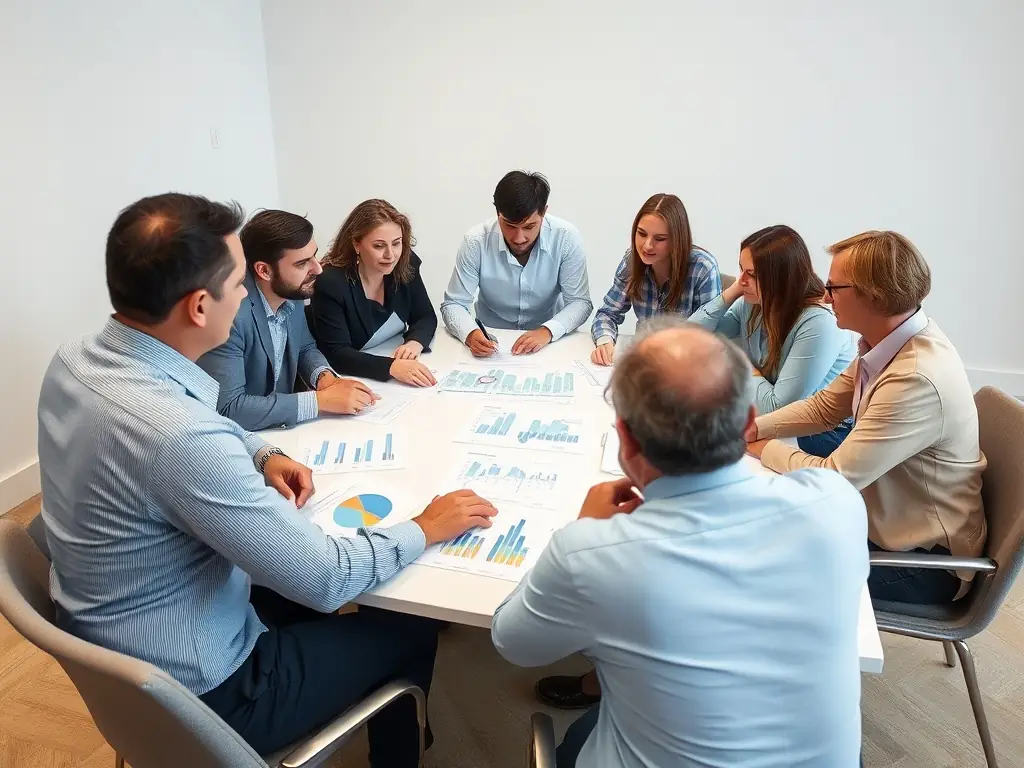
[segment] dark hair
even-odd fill
[[[281,258],[284,251],[303,248],[311,241],[314,231],[311,222],[303,216],[281,210],[266,209],[256,213],[239,232],[247,264],[251,267],[257,262],[264,262],[274,267]]]
[[[634,219],[631,234],[631,251],[630,270],[626,292],[629,299],[636,305],[642,301],[643,279],[648,268],[641,259],[636,247],[636,234],[640,221],[645,215],[653,214],[664,220],[669,230],[671,268],[666,303],[666,310],[676,310],[682,297],[690,264],[690,256],[693,245],[692,235],[685,207],[678,196],[670,194],[660,193],[652,196],[644,203]]]
[[[512,223],[517,223],[526,219],[535,213],[543,215],[546,211],[550,187],[544,176],[539,173],[516,170],[508,173],[500,180],[495,189],[493,200],[496,211],[506,220]]]
[[[761,371],[770,377],[777,375],[780,364],[783,343],[804,309],[823,302],[824,284],[814,271],[806,243],[796,231],[786,225],[774,225],[755,232],[742,241],[741,250],[749,248],[762,303],[754,307],[748,321],[747,334],[751,336],[759,322],[763,322],[767,340],[767,359],[761,362]]]
[[[383,223],[394,223],[401,229],[403,241],[402,253],[392,273],[397,284],[406,284],[412,280],[414,273],[411,261],[412,247],[415,243],[412,233],[410,219],[383,199],[369,199],[357,205],[344,221],[338,234],[323,258],[321,263],[343,269],[352,279],[357,276],[357,256],[354,244]]]
[[[174,193],[168,193],[141,199],[120,212],[108,235],[106,246],[106,277],[111,303],[115,311],[137,322],[154,325],[166,319],[175,305],[188,294],[204,288],[220,300],[224,282],[234,267],[225,238],[237,230],[244,220],[244,210],[236,203],[225,204],[212,202],[203,197]]]
[[[620,358],[612,372],[609,387],[616,414],[628,427],[645,458],[663,474],[680,475],[708,472],[738,462],[746,451],[744,432],[753,398],[751,368],[745,354],[731,342],[693,325],[674,315],[662,315],[652,319]],[[659,346],[642,342],[662,332],[708,337],[700,362],[702,384],[678,386],[678,372]],[[688,340],[682,337],[678,342],[685,345]]]

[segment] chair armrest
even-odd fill
[[[381,687],[338,717],[287,755],[280,763],[281,768],[302,768],[335,751],[359,728],[378,712],[396,700],[409,694],[415,699],[419,734],[420,765],[422,765],[425,742],[426,712],[426,698],[422,690],[408,681],[395,681]]]
[[[532,733],[529,754],[529,768],[556,768],[556,749],[552,718],[546,714],[537,712],[531,716],[531,727]]]
[[[927,553],[871,551],[870,556],[870,566],[897,567],[904,567],[928,569],[961,570],[988,573],[997,571],[997,562],[987,558],[953,557],[955,556]]]

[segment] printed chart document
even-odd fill
[[[410,519],[421,511],[392,484],[386,484],[361,483],[357,485],[342,485],[331,490],[319,491],[308,501],[306,506],[312,508],[308,518],[327,535],[355,537],[359,528],[385,528]]]
[[[583,420],[573,414],[570,408],[546,405],[538,406],[523,403],[519,406],[487,405],[481,408],[454,438],[458,442],[471,443],[494,448],[520,448],[564,452],[581,454],[589,441],[586,437],[589,433]]]
[[[462,571],[517,582],[532,567],[552,536],[554,529],[544,512],[507,504],[492,520],[492,526],[487,529],[473,529],[455,538],[428,548],[417,560],[417,564]]]
[[[371,431],[363,431],[363,437],[309,437],[299,441],[297,454],[299,461],[312,469],[316,473],[328,474],[354,471],[387,470],[405,467],[405,452],[403,436],[392,430],[380,429]]]
[[[519,366],[510,371],[499,365],[489,367],[475,366],[457,366],[438,382],[438,390],[444,392],[472,393],[490,395],[504,395],[542,399],[548,398],[565,399],[574,397],[578,371]]]
[[[520,451],[490,452],[467,451],[457,458],[454,482],[445,487],[468,488],[490,501],[501,510],[503,502],[540,507],[561,512],[578,510],[578,505],[572,503],[581,486],[572,467],[556,466],[550,461]]]
[[[603,439],[603,452],[600,467],[602,472],[619,476],[625,476],[622,470],[618,460],[618,456],[620,444],[617,432],[613,426],[606,433]]]
[[[574,366],[579,369],[582,375],[583,379],[593,387],[605,388],[609,383],[613,369],[611,366],[604,366],[596,365],[588,360],[582,360],[578,359],[574,361]]]

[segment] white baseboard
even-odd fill
[[[994,386],[1019,399],[1024,399],[1024,372],[1005,371],[982,369],[967,369],[967,373],[972,386],[976,390],[984,386]]]
[[[31,498],[40,492],[39,462],[35,461],[27,466],[0,480],[0,515],[4,514]]]

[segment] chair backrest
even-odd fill
[[[982,495],[988,527],[985,555],[997,563],[997,571],[990,577],[976,577],[976,584],[967,598],[972,603],[965,620],[973,635],[981,631],[992,621],[1024,564],[1024,404],[995,387],[983,387],[975,395],[979,419],[980,446],[988,461],[982,480]]]
[[[0,519],[0,612],[26,639],[59,661],[81,695],[98,728],[111,746],[134,768],[176,768],[187,765],[197,768],[267,768],[267,764],[222,720],[181,684],[155,666],[81,640],[58,628],[54,622],[55,609],[48,592],[49,564],[21,525]]]
[[[731,286],[736,281],[736,277],[723,273],[720,274],[722,289],[723,291]]]

